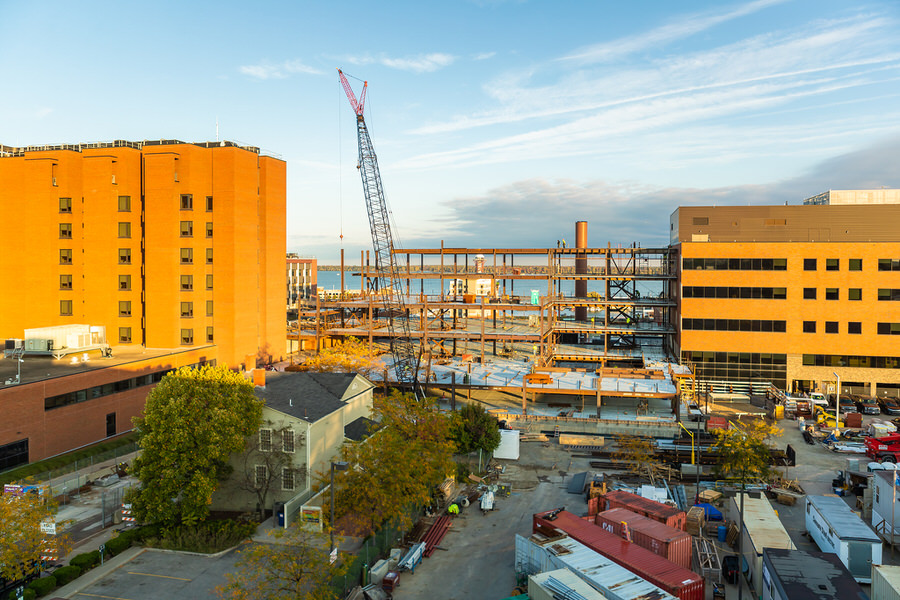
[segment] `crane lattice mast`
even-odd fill
[[[393,250],[394,244],[390,224],[390,217],[384,193],[376,156],[363,115],[368,82],[364,82],[358,102],[345,75],[338,69],[341,82],[345,92],[356,115],[359,153],[358,164],[364,192],[376,263],[375,267],[377,287],[387,321],[397,383],[406,384],[415,390],[419,360],[410,336],[409,319],[405,305],[403,291]]]

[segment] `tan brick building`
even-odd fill
[[[840,376],[842,392],[900,396],[900,204],[812,203],[807,205],[774,206],[679,207],[670,218],[670,242],[676,250],[677,276],[671,293],[675,299],[676,352],[694,364],[700,380],[769,381],[786,390],[828,389]]]

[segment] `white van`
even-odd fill
[[[813,392],[809,394],[810,398],[810,401],[815,405],[821,406],[826,409],[830,406],[828,401],[823,393],[819,392]]]

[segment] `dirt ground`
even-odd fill
[[[498,461],[506,466],[500,482],[513,484],[512,496],[497,501],[497,509],[485,516],[473,505],[456,518],[438,550],[411,573],[403,573],[394,598],[404,600],[425,597],[452,600],[476,598],[499,599],[509,597],[515,585],[514,534],[530,535],[532,513],[564,506],[575,514],[587,514],[587,505],[582,495],[567,494],[567,483],[573,474],[591,470],[588,458],[574,457],[551,439],[551,443],[522,442],[519,461]],[[780,423],[783,431],[776,445],[783,449],[790,443],[797,453],[797,466],[780,468],[786,479],[796,479],[808,495],[832,494],[831,483],[838,470],[846,468],[846,458],[860,456],[835,453],[820,445],[810,446],[804,442],[797,421],[786,420]],[[782,522],[799,550],[818,550],[805,533],[804,503],[800,501],[793,507],[773,504]],[[900,555],[896,562],[886,548],[884,564],[900,564]],[[736,586],[727,586],[727,598],[737,598]],[[693,497],[694,485],[685,480],[687,496]],[[721,554],[735,552],[721,543]],[[753,594],[745,587],[743,596],[750,598]],[[712,599],[712,586],[708,584],[707,597]]]

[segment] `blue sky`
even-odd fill
[[[215,140],[217,119],[220,138],[258,146],[288,162],[288,249],[334,264],[342,245],[354,261],[370,244],[362,189],[357,172],[355,121],[334,69],[369,81],[366,119],[376,150],[397,236],[402,246],[544,247],[574,236],[574,221],[588,220],[590,244],[665,244],[670,212],[682,204],[784,204],[827,190],[900,185],[900,4],[894,1],[760,0],[749,2],[536,2],[491,0],[451,2],[31,2],[0,0],[0,36],[6,49],[0,62],[0,143],[12,145],[148,139]]]

